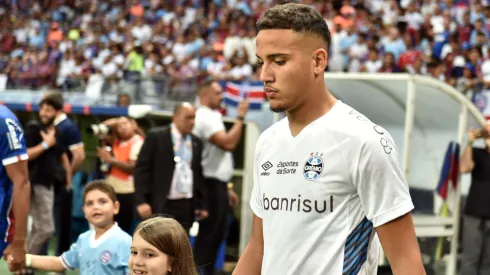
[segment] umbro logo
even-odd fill
[[[261,167],[265,170],[263,171],[266,171],[273,167],[273,164],[269,161],[265,162],[264,165],[263,163]]]
[[[264,171],[259,175],[264,176],[270,176],[270,173],[266,171],[270,169],[273,167],[273,164],[269,161],[266,162],[261,165],[261,166]]]

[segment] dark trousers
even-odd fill
[[[463,219],[463,240],[462,244],[463,248],[463,252],[461,264],[461,275],[483,275],[490,274],[490,220],[473,217],[465,215]]]
[[[118,215],[115,216],[115,220],[118,224],[118,225],[122,230],[131,235],[132,235],[131,229],[135,211],[134,204],[134,194],[117,194],[117,198],[120,204],[120,209]]]
[[[54,211],[54,215],[56,234],[56,243],[57,241],[56,255],[59,256],[70,248],[71,244],[71,233],[72,211],[72,190],[68,191],[64,188],[60,188],[55,192]]]
[[[219,248],[226,235],[228,211],[229,207],[228,191],[226,183],[215,179],[206,179],[206,183],[208,188],[208,195],[209,217],[204,220],[199,222],[199,231],[195,241],[194,249],[194,253],[197,265],[201,268],[204,275],[210,275],[214,274],[214,268],[217,258]]]
[[[179,199],[177,200],[168,200],[166,201],[163,213],[164,214],[173,218],[179,222],[188,234],[192,225],[194,221],[194,217],[193,199]]]

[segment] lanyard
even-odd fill
[[[173,145],[174,155],[175,155],[174,160],[177,163],[183,160],[189,164],[190,164],[192,157],[192,144],[191,135],[186,135],[185,140],[183,139],[181,140],[178,148],[177,149],[175,137],[176,135],[175,131],[172,128],[171,132],[171,136]]]

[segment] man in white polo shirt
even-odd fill
[[[388,132],[333,96],[326,87],[323,74],[327,65],[330,34],[327,25],[321,15],[309,6],[290,3],[276,6],[266,11],[258,22],[257,53],[261,67],[260,79],[264,82],[264,89],[270,100],[270,108],[276,112],[285,111],[287,117],[272,126],[260,136],[255,152],[254,185],[250,204],[254,214],[251,238],[233,274],[240,275],[266,274],[271,275],[307,275],[376,274],[380,248],[379,240],[395,275],[421,275],[425,273],[410,212],[413,208],[407,184],[403,177],[394,143]]]
[[[199,87],[199,93],[200,105],[197,111],[193,133],[202,140],[203,144],[202,164],[203,168],[203,172],[208,190],[208,206],[209,218],[199,221],[199,231],[194,248],[194,252],[197,265],[203,268],[204,275],[210,275],[214,274],[214,268],[219,248],[226,234],[229,203],[236,204],[236,195],[231,191],[230,201],[227,187],[227,183],[231,180],[234,168],[232,152],[238,144],[241,138],[244,118],[248,110],[249,105],[247,100],[242,101],[237,109],[238,116],[234,124],[231,129],[227,132],[223,122],[221,113],[217,111],[223,99],[223,92],[222,88],[218,82],[211,80],[205,80]]]

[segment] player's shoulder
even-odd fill
[[[126,232],[120,228],[118,228],[115,232],[115,236],[114,241],[122,245],[131,245],[132,241],[132,237]]]
[[[288,128],[288,122],[287,118],[284,118],[279,121],[275,123],[261,133],[257,142],[257,147],[260,147],[265,145],[270,142],[274,139],[277,139],[277,136],[282,136]]]
[[[210,108],[205,106],[201,106],[197,108],[196,113],[196,119],[199,118],[205,118],[211,116],[219,116],[220,114],[218,111],[210,109]]]
[[[371,121],[369,118],[349,105],[339,101],[337,104],[340,104],[333,114],[332,125],[332,129],[327,129],[328,131],[332,131],[342,136],[343,139],[353,141],[357,143],[365,143],[374,140],[379,140],[379,136],[385,134],[389,135],[387,130]]]
[[[207,107],[202,106],[198,108],[196,112],[195,123],[197,127],[201,127],[204,125],[209,125],[220,122],[222,121],[222,117],[221,113],[215,110],[213,110]]]
[[[3,118],[16,118],[16,116],[14,114],[10,109],[3,105],[0,105],[0,117]]]
[[[80,234],[78,238],[77,242],[86,242],[90,240],[91,234],[95,234],[95,231],[91,229],[88,230]]]
[[[71,120],[65,113],[61,118],[57,126],[63,128],[76,128],[78,131],[78,127],[73,120]]]
[[[17,118],[13,112],[9,109],[6,107],[2,105],[0,105],[0,130],[6,131],[11,127],[19,128],[20,124]]]

